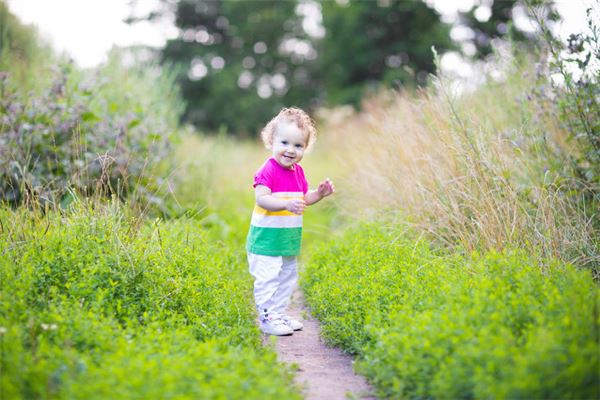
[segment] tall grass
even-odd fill
[[[245,240],[254,203],[253,175],[271,154],[258,140],[238,139],[222,135],[210,136],[191,131],[181,136],[181,140],[173,154],[173,159],[165,160],[161,174],[166,182],[156,194],[165,200],[167,217],[187,216],[207,226],[219,225],[224,234],[236,234],[241,241]],[[341,226],[343,221],[338,218],[336,195],[310,208],[305,211],[304,236],[305,243],[322,239],[330,235],[332,228]],[[318,142],[314,152],[306,154],[301,164],[304,169],[311,188],[316,188],[319,182],[329,176],[335,182],[340,175],[341,170],[325,141],[322,147]]]
[[[536,87],[536,73],[530,60],[519,61],[515,59],[510,69],[503,71],[503,77],[495,80],[488,77],[488,83],[474,92],[457,95],[452,84],[443,78],[438,79],[436,89],[412,95],[404,93],[387,93],[366,101],[362,112],[350,115],[328,128],[330,143],[338,148],[339,158],[348,172],[344,187],[347,194],[342,197],[347,211],[353,214],[408,218],[419,229],[438,243],[467,251],[512,248],[526,248],[539,253],[540,259],[555,258],[598,269],[599,259],[597,235],[591,223],[595,210],[587,209],[582,195],[564,190],[569,185],[561,172],[568,154],[573,151],[566,139],[567,135],[556,120],[541,112],[540,107],[552,106],[528,101],[526,96]]]
[[[245,140],[235,140],[222,135],[214,136],[205,136],[191,131],[183,136],[174,154],[174,161],[168,166],[172,168],[172,187],[173,201],[183,210],[198,208],[207,208],[213,211],[233,207],[228,213],[232,214],[242,205],[238,196],[245,192],[252,196],[251,186],[253,174],[263,161],[264,155],[259,146],[252,142]]]

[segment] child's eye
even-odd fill
[[[298,149],[303,148],[303,145],[301,144],[296,144],[296,148],[300,148]]]
[[[284,140],[285,141],[281,141],[281,142],[283,145],[287,145],[288,143],[288,142]]]

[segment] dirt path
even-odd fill
[[[295,380],[303,389],[303,393],[306,400],[332,400],[352,398],[357,399],[373,399],[372,390],[363,377],[354,373],[353,368],[353,358],[343,353],[338,349],[326,346],[319,334],[319,322],[311,316],[304,304],[304,300],[301,292],[296,289],[287,313],[300,321],[304,324],[304,329],[295,333],[291,336],[277,338],[276,350],[280,361],[296,364],[298,367]]]

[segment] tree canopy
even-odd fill
[[[168,41],[162,52],[163,61],[180,66],[178,80],[187,105],[185,118],[199,128],[210,131],[222,130],[242,135],[256,132],[280,107],[293,105],[310,109],[321,105],[332,106],[342,104],[359,105],[366,93],[381,87],[399,87],[425,85],[429,74],[434,71],[431,47],[435,46],[439,53],[467,48],[463,44],[452,40],[450,32],[458,23],[467,28],[475,57],[483,57],[491,51],[490,39],[510,34],[512,11],[519,1],[482,1],[469,12],[463,12],[453,25],[443,20],[431,1],[381,0],[376,1],[326,0],[293,0],[287,1],[265,0],[228,1],[224,0],[162,0],[163,11],[172,13],[180,35]],[[512,38],[525,39],[524,35],[513,34]],[[157,17],[159,11],[147,18]]]

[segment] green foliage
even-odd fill
[[[435,70],[430,50],[432,45],[444,52],[454,47],[449,35],[450,26],[440,21],[440,15],[422,1],[411,2],[392,0],[376,5],[372,3],[358,1],[345,4],[341,2],[325,1],[321,3],[325,36],[317,42],[318,57],[316,77],[325,93],[328,105],[345,104],[358,105],[368,90],[376,89],[380,87],[425,85],[429,74]]]
[[[283,106],[294,105],[310,109],[326,101],[331,105],[347,102],[359,105],[361,95],[369,89],[381,85],[414,82],[417,75],[422,85],[434,67],[429,50],[432,43],[442,50],[452,47],[448,34],[448,26],[440,22],[440,16],[423,2],[391,1],[387,3],[352,2],[346,7],[327,1],[308,2],[298,1],[235,1],[183,0],[175,3],[163,1],[175,14],[180,37],[168,41],[162,53],[164,60],[181,66],[179,78],[183,95],[187,102],[186,118],[200,128],[212,131],[226,130],[240,135],[256,132]],[[408,73],[405,66],[414,71]]]
[[[303,285],[313,312],[323,323],[323,333],[329,341],[360,356],[359,370],[369,377],[383,398],[596,398],[600,395],[599,315],[600,292],[588,272],[552,262],[545,266],[536,265],[533,258],[523,253],[492,253],[467,257],[435,255],[424,242],[415,243],[409,235],[371,226],[363,226],[348,233],[333,244],[323,244],[310,261],[303,277]]]
[[[478,58],[484,58],[493,54],[493,42],[498,39],[509,40],[513,43],[522,45],[532,51],[532,45],[536,44],[540,38],[537,32],[530,32],[522,29],[524,24],[516,25],[513,21],[514,16],[528,17],[526,7],[534,7],[539,15],[543,15],[543,19],[548,23],[554,23],[560,20],[560,16],[556,10],[553,2],[542,0],[494,0],[481,4],[474,4],[468,12],[459,12],[460,25],[468,27],[471,31],[467,38],[461,41],[469,43],[476,49],[474,56]]]
[[[49,46],[41,41],[36,30],[21,23],[9,10],[4,0],[0,0],[0,72],[10,74],[15,82],[20,86],[23,91],[37,89],[42,85],[47,84],[50,79],[50,66],[55,59]]]
[[[543,77],[544,86],[534,92],[541,107],[552,104],[552,110],[570,133],[570,139],[576,149],[570,156],[572,175],[581,182],[575,189],[586,194],[591,193],[592,207],[597,206],[600,201],[600,107],[598,99],[600,92],[600,69],[596,63],[600,57],[600,27],[597,23],[600,11],[596,3],[596,7],[587,9],[587,28],[581,33],[570,35],[566,43],[554,37],[545,22],[539,15],[535,14],[537,22],[540,26],[547,49],[547,61],[551,78]]]
[[[288,372],[277,365],[274,353],[262,347],[251,300],[251,286],[241,245],[232,239],[215,240],[212,232],[186,220],[168,222],[148,221],[136,231],[136,222],[115,205],[94,210],[80,206],[63,214],[53,213],[42,216],[24,211],[0,210],[0,329],[0,389],[3,398],[104,398],[108,397],[131,398],[253,398],[296,397]]]
[[[122,57],[115,53],[100,71],[84,74],[71,65],[65,64],[53,84],[40,95],[27,95],[6,75],[0,80],[0,114],[2,121],[0,129],[0,199],[17,205],[33,198],[56,204],[68,202],[72,197],[67,188],[88,195],[116,195],[123,197],[135,192],[147,200],[152,200],[150,190],[158,184],[151,175],[153,167],[169,153],[181,110],[181,103],[173,83],[174,78],[167,68],[149,64],[127,67],[122,64]]]
[[[362,97],[384,87],[405,87],[424,86],[434,68],[430,50],[432,45],[442,52],[459,48],[461,44],[474,49],[476,58],[490,54],[492,41],[498,38],[529,42],[534,38],[512,25],[512,18],[523,8],[522,1],[491,1],[473,5],[469,11],[460,14],[455,24],[467,31],[466,39],[454,44],[449,34],[451,26],[444,22],[430,2],[393,0],[379,1],[300,1],[248,0],[244,1],[194,0],[167,1],[161,0],[161,9],[175,15],[175,22],[180,32],[179,37],[168,41],[162,53],[163,59],[181,67],[178,80],[187,103],[186,118],[200,129],[212,131],[226,130],[241,135],[256,132],[284,105],[293,105],[313,109],[320,105],[333,106],[344,104],[360,105]],[[551,5],[546,2],[539,7],[548,11],[548,19],[556,19],[556,14]],[[160,9],[146,18],[153,19],[162,14]],[[487,10],[490,18],[481,17]]]
[[[285,104],[307,105],[310,97],[314,95],[313,85],[308,81],[307,60],[291,51],[281,51],[285,40],[306,41],[308,37],[301,27],[302,19],[293,12],[298,4],[294,1],[221,1],[185,0],[175,4],[176,23],[181,32],[180,37],[168,41],[162,53],[164,60],[181,66],[178,80],[187,103],[186,118],[200,128],[215,132],[223,129],[241,134],[255,133]]]

